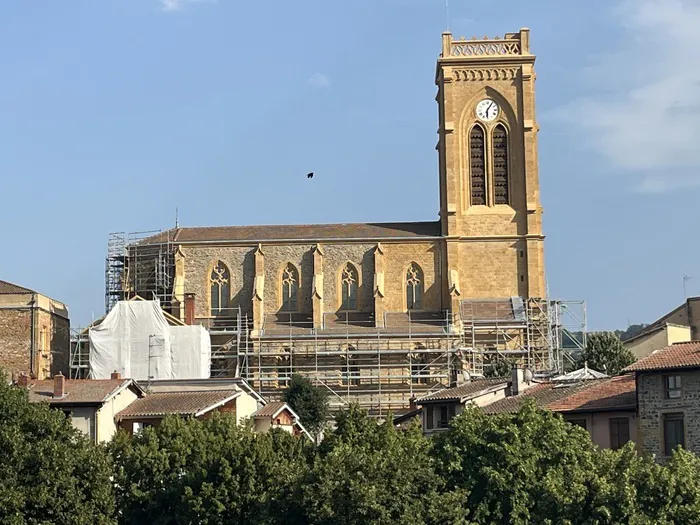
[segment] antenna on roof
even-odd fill
[[[179,228],[179,220],[178,207],[176,207],[175,214],[175,227],[176,229]]]
[[[684,300],[687,299],[687,282],[692,279],[693,279],[693,276],[684,275],[683,278],[683,286]]]

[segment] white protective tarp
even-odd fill
[[[142,381],[150,379],[185,379],[208,378],[210,374],[210,359],[211,353],[209,336],[205,329],[200,326],[169,326],[158,301],[119,301],[99,325],[89,329],[90,359],[91,376],[95,379],[109,379],[112,372],[119,372],[122,376]]]

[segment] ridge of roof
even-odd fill
[[[675,343],[660,350],[654,351],[648,356],[640,360],[625,368],[622,372],[638,372],[677,369],[700,368],[700,341],[688,341]]]

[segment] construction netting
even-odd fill
[[[92,379],[108,379],[114,371],[125,377],[145,381],[149,379],[197,379],[210,377],[211,349],[209,334],[202,326],[171,326],[165,316],[158,301],[119,301],[107,315],[100,324],[89,329],[89,361]]]

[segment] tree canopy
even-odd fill
[[[630,350],[624,347],[620,339],[613,332],[598,332],[589,335],[587,341],[586,347],[580,355],[578,365],[583,366],[586,362],[588,367],[611,376],[616,375],[626,367],[634,363],[636,359]]]
[[[284,393],[284,399],[300,418],[303,425],[316,436],[323,428],[328,419],[329,412],[328,403],[328,394],[326,390],[322,388],[314,386],[311,381],[307,378],[298,374],[293,374],[289,387]]]
[[[49,409],[48,404],[29,403],[26,390],[10,386],[4,376],[0,380],[0,522],[15,525],[28,524],[89,525],[114,523],[114,497],[111,483],[112,467],[109,457],[103,448],[95,444],[71,426],[69,419],[61,411]]]

